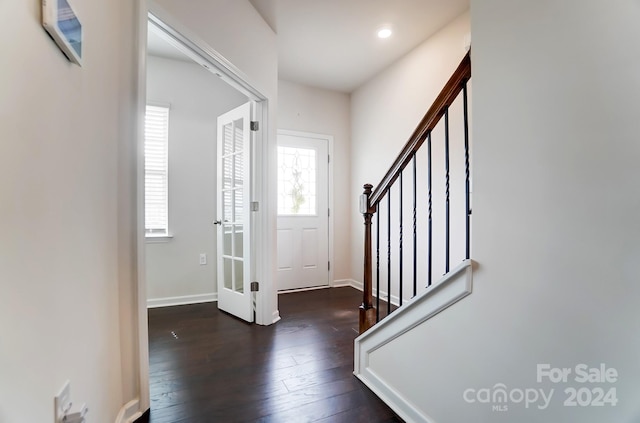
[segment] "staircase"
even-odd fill
[[[397,306],[401,307],[406,296],[406,279],[410,280],[411,297],[418,295],[419,276],[419,260],[418,235],[426,237],[426,257],[421,257],[421,263],[426,258],[425,268],[420,270],[426,277],[424,284],[429,288],[432,284],[434,269],[434,248],[444,253],[444,275],[450,272],[452,239],[452,212],[464,218],[464,234],[456,229],[457,241],[464,242],[464,260],[470,260],[470,172],[468,95],[467,84],[471,77],[470,51],[461,62],[407,142],[401,152],[376,188],[369,184],[364,185],[364,193],[360,199],[360,208],[365,220],[363,298],[359,313],[359,330],[361,334],[381,320],[380,310],[381,290],[381,254],[381,227],[385,226],[383,235],[386,239],[386,301],[386,316],[392,312],[392,292],[396,294]],[[444,161],[440,168],[443,172],[444,191],[440,191],[443,205],[442,236],[437,237],[443,240],[444,245],[434,247],[434,235],[438,232],[434,228],[434,171],[435,165],[433,156],[435,140],[431,135],[444,117],[442,148]],[[457,201],[458,207],[452,211],[451,154],[453,141],[462,141],[464,152],[464,203]],[[453,140],[450,125],[450,109],[461,94],[462,98],[462,140]],[[418,178],[418,153],[426,144],[426,195],[417,195],[424,191],[420,185],[424,178]],[[410,166],[411,183],[407,190],[404,182],[406,169]],[[423,216],[419,216],[419,198],[426,198]],[[372,230],[374,215],[376,244],[374,251],[372,243]],[[375,272],[376,306],[373,302],[373,276]],[[392,243],[395,239],[397,246],[396,255],[392,255]],[[405,242],[405,235],[408,231],[410,245]],[[421,226],[422,231],[418,231],[419,221],[427,224]],[[412,201],[405,201],[408,191]],[[375,267],[372,261],[373,252],[376,258]],[[392,216],[397,225],[392,228]],[[381,213],[386,218],[381,222]],[[410,260],[408,270],[406,258]]]
[[[414,405],[401,390],[388,384],[368,365],[371,354],[399,340],[402,336],[471,293],[472,289],[472,266],[470,246],[471,214],[471,181],[470,174],[469,99],[468,84],[471,78],[471,59],[468,51],[385,175],[376,187],[366,183],[360,202],[360,210],[364,217],[364,258],[363,301],[359,308],[359,336],[355,341],[354,374],[401,416],[408,421],[433,421]]]

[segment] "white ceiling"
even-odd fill
[[[249,0],[278,35],[280,78],[305,84],[339,91],[350,92],[418,45],[449,22],[469,8],[469,0]],[[389,26],[394,32],[391,38],[382,41],[376,37],[377,30],[384,25]]]
[[[469,0],[249,0],[277,34],[279,54],[279,78],[286,80],[337,91],[351,92],[443,27],[449,22],[469,8]],[[173,46],[167,46],[159,37],[149,34],[149,53],[171,58],[185,58]],[[394,35],[384,40],[378,39],[376,35],[378,29],[383,26],[391,27]]]

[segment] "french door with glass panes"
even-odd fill
[[[251,103],[247,103],[218,117],[217,128],[217,218],[215,222],[217,227],[217,268],[218,308],[249,322],[254,320],[250,290],[251,266],[250,184],[251,142],[250,122],[251,118]]]

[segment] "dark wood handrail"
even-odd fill
[[[412,134],[399,155],[394,162],[381,181],[376,187],[369,198],[368,207],[374,209],[399,176],[400,172],[412,161],[413,153],[418,150],[425,140],[429,132],[433,130],[441,118],[444,114],[446,109],[451,105],[463,88],[464,82],[471,78],[471,69],[470,50],[465,56],[434,102],[425,115]]]
[[[469,258],[469,175],[467,109],[467,91],[466,84],[471,78],[471,68],[470,51],[465,56],[419,124],[392,165],[374,191],[369,183],[364,186],[364,192],[361,199],[361,206],[364,219],[364,256],[363,301],[359,308],[359,329],[361,334],[378,322],[378,310],[373,304],[372,267],[372,238],[371,234],[372,218],[377,211],[379,202],[388,194],[393,184],[400,176],[407,165],[413,161],[415,166],[416,153],[443,116],[448,114],[448,109],[461,92],[464,91],[465,141],[466,182],[467,248],[467,258]],[[449,180],[448,161],[447,157],[447,226],[446,230],[447,250],[447,270],[449,260],[448,255],[449,229],[448,210]],[[431,176],[429,176],[429,243],[431,238]],[[391,279],[389,277],[387,315],[390,311]],[[402,223],[400,223],[400,256],[402,253]],[[429,143],[429,169],[431,169],[431,148]],[[414,197],[414,242],[415,244],[415,202]],[[447,126],[445,144],[448,149],[448,128]],[[379,301],[379,286],[377,286],[377,297]],[[431,282],[431,271],[429,271],[429,285]],[[414,196],[415,198],[415,173],[414,175]],[[429,245],[429,254],[431,254],[431,243]],[[431,258],[429,258],[429,266],[431,269]],[[444,121],[448,125],[448,118]],[[416,271],[414,265],[414,279]],[[402,292],[400,287],[400,297]]]

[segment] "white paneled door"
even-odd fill
[[[218,308],[251,323],[254,319],[250,290],[251,272],[251,248],[250,184],[251,134],[250,130],[251,104],[248,103],[218,117],[217,128],[217,217],[215,223],[217,227],[217,265]]]
[[[286,290],[329,285],[329,256],[328,252],[329,220],[328,195],[328,138],[309,134],[279,131],[278,136],[278,158],[277,162],[278,184],[277,251],[278,260],[277,281],[278,290]]]

